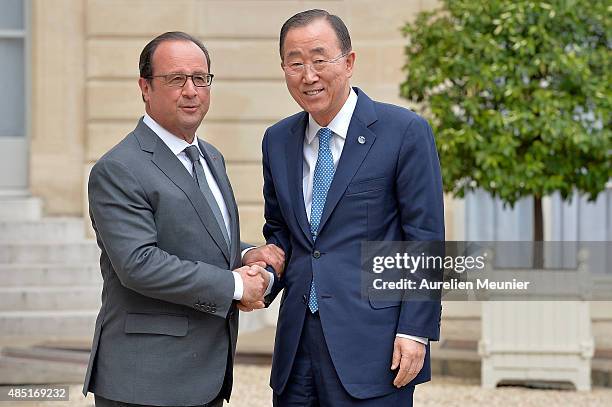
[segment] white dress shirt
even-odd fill
[[[191,143],[174,135],[162,127],[147,114],[145,114],[143,121],[168,147],[177,157],[191,176],[193,169],[191,162],[184,150],[191,145],[195,145],[200,153],[200,161],[203,167],[208,184],[221,212],[230,242],[231,238],[230,216],[221,192],[215,179],[201,151],[197,141],[197,135]],[[232,271],[235,283],[233,299],[240,300],[243,294],[243,282],[239,273]]]
[[[309,114],[309,120],[306,128],[303,146],[303,186],[304,202],[308,219],[310,221],[314,172],[318,155],[319,139],[316,135],[322,127]],[[357,102],[358,97],[352,88],[348,97],[345,103],[338,113],[326,127],[332,131],[332,137],[330,141],[330,147],[333,159],[334,166],[336,169],[344,146],[348,130]],[[413,340],[424,344],[428,344],[428,338],[420,337],[398,333],[397,332],[396,336]]]

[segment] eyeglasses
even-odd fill
[[[184,86],[188,78],[192,78],[191,79],[195,87],[209,87],[212,83],[214,75],[209,73],[188,75],[187,74],[174,73],[170,74],[160,75],[155,75],[147,77],[148,79],[157,78],[163,78],[167,86],[180,88]]]
[[[283,69],[287,75],[294,76],[304,74],[306,66],[309,66],[313,71],[317,73],[321,73],[325,71],[331,64],[337,63],[339,59],[345,57],[350,53],[346,53],[332,59],[326,60],[322,59],[318,59],[314,61],[310,64],[299,62],[292,62],[288,64],[283,64]]]

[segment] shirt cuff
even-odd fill
[[[245,254],[249,251],[256,248],[257,247],[253,246],[248,248],[247,248],[243,250],[242,249],[241,255],[241,259],[243,259]]]
[[[267,271],[270,273],[270,277],[269,281],[268,286],[264,294],[264,296],[265,296],[269,295],[272,289],[273,283],[274,285],[275,273]]]
[[[234,277],[234,283],[235,281],[233,299],[236,300],[240,301],[242,299],[244,287],[243,289],[243,283],[242,278],[238,272],[232,271],[232,273]]]
[[[428,338],[421,337],[404,334],[398,333],[397,332],[396,337],[397,337],[409,339],[423,344],[426,345],[428,344]]]

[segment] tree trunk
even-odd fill
[[[534,246],[533,255],[534,253],[533,265],[535,269],[544,269],[544,261],[543,242],[544,238],[543,223],[543,217],[542,198],[538,196],[534,196],[534,205],[533,228],[533,234]]]

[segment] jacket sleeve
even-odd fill
[[[286,264],[288,264],[291,256],[291,247],[289,233],[278,203],[274,182],[270,168],[268,142],[269,138],[267,130],[262,143],[263,176],[264,180],[263,194],[265,202],[264,211],[265,223],[263,229],[263,234],[265,239],[268,244],[274,244],[281,248],[285,253]],[[266,298],[266,304],[270,304],[282,289],[284,285],[282,278],[276,278],[270,294]]]
[[[132,172],[121,162],[107,158],[100,161],[93,167],[89,180],[88,189],[90,214],[100,248],[106,253],[114,270],[122,285],[145,296],[190,307],[202,311],[201,303],[215,304],[214,311],[203,311],[225,318],[229,312],[233,297],[234,281],[232,272],[204,262],[183,260],[157,247],[157,231],[155,221],[155,214],[146,193]]]
[[[432,130],[428,123],[423,118],[416,116],[409,123],[403,138],[398,160],[396,179],[396,188],[404,241],[444,241],[444,213],[442,184],[439,161]],[[425,301],[419,301],[404,299],[397,328],[397,333],[429,338],[431,340],[439,340],[441,312],[441,302],[438,294],[436,299]]]

